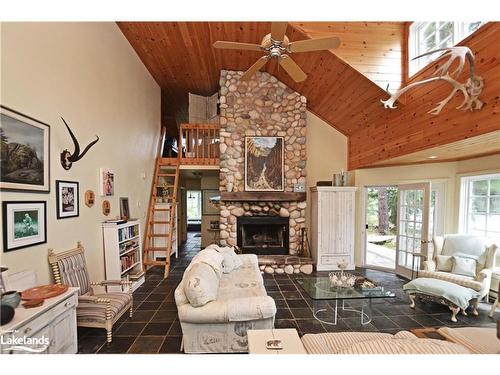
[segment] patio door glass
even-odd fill
[[[412,277],[412,268],[416,269],[419,264],[419,260],[414,254],[428,255],[429,231],[430,195],[430,183],[417,183],[419,184],[398,185],[398,208],[397,231],[396,254],[396,273],[408,278]]]

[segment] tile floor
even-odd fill
[[[414,328],[448,326],[482,326],[495,327],[495,321],[487,316],[490,305],[481,304],[479,317],[459,315],[457,324],[451,322],[448,308],[435,304],[418,304],[415,310],[409,308],[407,299],[402,290],[405,281],[390,273],[357,268],[357,272],[395,292],[396,298],[373,301],[373,321],[366,325],[361,325],[359,316],[355,313],[346,311],[339,311],[340,318],[337,325],[329,325],[318,322],[312,315],[312,302],[297,283],[297,275],[264,275],[264,282],[269,295],[275,299],[278,310],[275,323],[275,328],[296,328],[300,334],[345,331],[377,331],[394,333],[403,329],[409,330]],[[179,250],[179,258],[173,260],[170,275],[167,280],[163,280],[163,269],[156,266],[147,272],[145,283],[134,294],[135,309],[133,318],[124,317],[115,325],[113,341],[110,345],[106,344],[105,331],[101,329],[78,328],[78,353],[180,353],[182,333],[174,299],[174,290],[181,279],[184,271],[194,255],[200,250],[201,238],[190,232],[187,242]]]

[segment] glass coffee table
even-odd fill
[[[372,317],[372,299],[385,298],[395,298],[395,293],[389,291],[382,287],[363,290],[357,287],[350,287],[340,288],[331,286],[329,277],[309,277],[296,280],[313,301],[313,315],[319,321],[326,324],[337,325],[338,311],[339,307],[344,311],[349,311],[359,313],[362,325],[370,324]],[[345,305],[345,300],[357,300],[361,302],[360,310]],[[333,314],[329,314],[328,301],[335,302],[330,304],[331,309],[333,309]]]

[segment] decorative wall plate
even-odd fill
[[[85,204],[87,207],[91,207],[94,205],[95,201],[95,195],[94,191],[90,190],[87,190],[85,193]]]
[[[111,208],[110,203],[108,200],[104,200],[102,203],[102,213],[106,216],[108,216],[110,212]]]

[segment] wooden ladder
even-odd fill
[[[164,274],[164,278],[168,277],[170,269],[170,260],[174,238],[174,230],[176,222],[176,209],[180,162],[179,158],[163,158],[162,156],[166,133],[166,128],[163,128],[161,134],[155,166],[146,224],[146,233],[144,237],[143,256],[144,269],[147,270],[148,266],[162,265],[165,267]],[[167,200],[168,207],[157,207],[158,200],[159,196]],[[158,220],[156,213],[161,211],[167,212],[166,220]],[[159,260],[153,259],[156,253],[165,253],[165,260]],[[154,240],[162,238],[166,241],[160,246],[156,245]],[[162,195],[158,191],[162,188],[168,189],[168,195]]]

